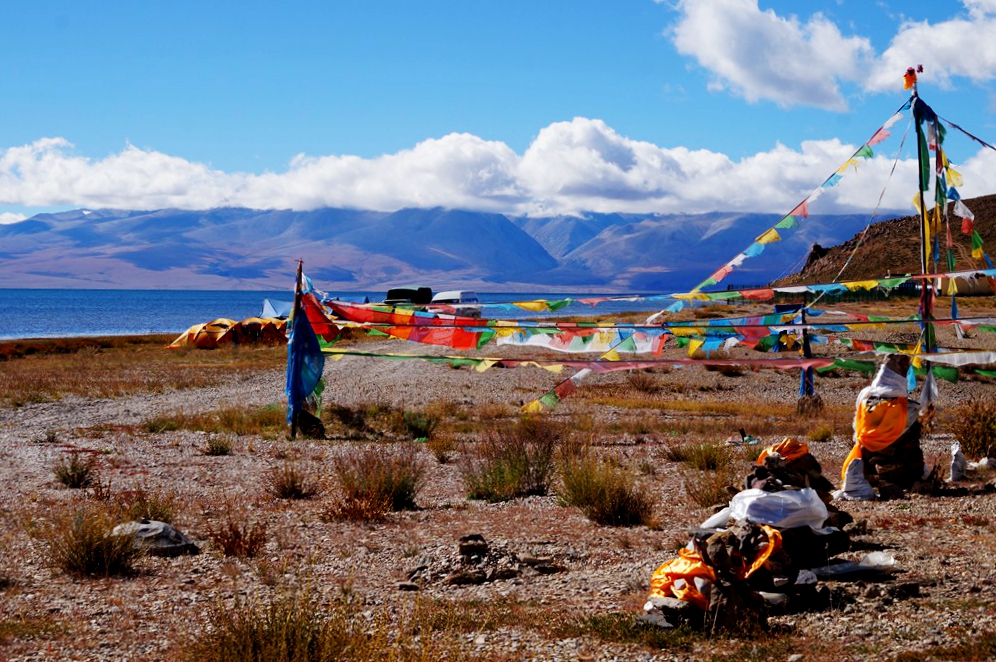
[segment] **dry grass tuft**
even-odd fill
[[[227,456],[231,454],[233,447],[233,442],[231,436],[226,434],[211,434],[207,437],[203,453],[208,456]]]
[[[381,519],[387,511],[417,510],[416,499],[424,484],[425,469],[417,455],[417,447],[406,443],[400,451],[388,452],[381,448],[356,449],[335,460],[334,467],[340,486],[340,495],[324,512],[323,516],[330,520],[354,519],[359,520]]]
[[[479,658],[464,649],[446,629],[447,623],[415,602],[397,604],[391,609],[379,609],[360,614],[360,605],[347,599],[338,599],[327,605],[316,595],[306,590],[295,593],[279,595],[268,605],[254,600],[239,602],[229,608],[218,605],[211,611],[209,628],[186,647],[185,659],[200,662],[293,662],[350,660],[356,662],[390,660],[394,662],[434,662],[442,659],[459,661]]]
[[[824,411],[825,407],[822,397],[818,394],[801,396],[797,401],[796,409],[796,413],[800,416],[811,418],[821,415]]]
[[[630,472],[612,462],[596,458],[592,452],[584,452],[580,457],[567,459],[562,463],[561,470],[564,489],[561,499],[562,504],[579,508],[586,517],[595,523],[612,526],[631,526],[641,524],[651,524],[653,519],[653,503],[648,494],[639,486]]]
[[[146,421],[143,426],[148,433],[168,432],[183,429],[217,434],[224,433],[239,435],[256,435],[272,439],[282,435],[286,429],[286,411],[282,404],[272,404],[256,408],[227,404],[207,412],[193,413],[182,411],[159,415]]]
[[[300,468],[296,463],[286,462],[280,467],[273,467],[267,475],[266,480],[266,488],[269,493],[278,498],[285,499],[310,499],[318,493],[318,487],[312,475]]]
[[[95,456],[87,454],[84,458],[84,452],[78,451],[71,451],[67,453],[69,459],[67,460],[65,455],[60,458],[53,468],[56,479],[65,486],[72,489],[81,489],[91,487],[99,478],[99,468]]]
[[[666,449],[665,458],[671,461],[684,463],[695,469],[702,471],[715,471],[728,467],[731,461],[730,449],[722,445],[707,444],[687,445],[674,445]]]
[[[834,437],[834,428],[828,425],[822,425],[824,426],[815,427],[808,436],[809,441],[816,443],[824,443],[833,441]]]
[[[427,441],[431,438],[434,431],[440,422],[440,418],[433,414],[427,412],[411,411],[404,411],[402,415],[402,423],[404,430],[411,439],[417,441]]]
[[[84,504],[54,519],[45,534],[50,562],[68,574],[84,577],[127,575],[133,571],[133,564],[143,553],[136,547],[132,536],[114,536],[111,532],[116,523],[111,512],[104,505]]]
[[[690,501],[704,508],[727,504],[730,499],[730,486],[735,488],[738,478],[727,465],[717,470],[700,470],[686,474],[682,482],[684,490]]]
[[[438,434],[433,436],[427,441],[426,446],[440,464],[446,464],[452,460],[456,453],[457,447],[455,439],[451,436],[447,434]]]
[[[655,375],[647,371],[635,371],[627,374],[627,382],[636,390],[642,393],[652,394],[658,392],[662,389],[662,385]]]
[[[975,459],[983,457],[989,457],[996,446],[996,401],[989,398],[979,397],[974,397],[967,404],[960,408],[948,421],[948,426],[955,437],[960,442],[962,451],[967,457]]]
[[[507,500],[522,496],[544,495],[548,492],[555,468],[555,455],[563,433],[561,426],[546,418],[538,417],[524,417],[513,425],[505,425],[489,431],[474,453],[464,453],[461,470],[469,498],[495,502]]]
[[[247,522],[241,523],[236,520],[234,513],[230,509],[222,526],[217,529],[209,525],[208,530],[208,537],[225,557],[252,558],[261,552],[267,540],[267,532],[265,523],[257,521],[251,524]]]
[[[175,519],[179,509],[177,493],[171,490],[148,490],[143,487],[138,489],[120,492],[112,497],[116,507],[122,518],[132,521],[146,519],[170,523]]]

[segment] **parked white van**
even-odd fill
[[[474,305],[480,303],[479,299],[474,291],[460,290],[438,292],[440,293],[433,295],[430,310],[437,306],[436,310],[439,312],[445,312],[455,314],[460,316],[481,317],[480,309]]]

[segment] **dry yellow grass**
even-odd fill
[[[164,392],[171,389],[196,388],[219,384],[233,376],[248,376],[261,369],[278,369],[286,364],[286,349],[282,347],[226,348],[211,351],[163,349],[171,339],[165,336],[143,336],[117,339],[82,339],[39,341],[9,341],[0,343],[0,403],[14,406],[57,399],[69,395],[93,397],[107,397]]]

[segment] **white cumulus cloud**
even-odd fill
[[[874,53],[867,38],[844,36],[834,23],[817,13],[804,23],[795,17],[783,18],[771,10],[761,11],[756,0],[682,0],[677,4],[682,16],[670,32],[678,52],[693,58],[713,75],[712,89],[726,88],[752,102],[769,99],[782,106],[806,105],[832,110],[845,110],[847,105],[836,80],[855,80],[860,77],[864,62]]]
[[[840,85],[849,82],[870,92],[895,91],[908,67],[923,63],[925,70],[921,78],[948,88],[954,78],[966,78],[976,83],[987,83],[996,77],[996,0],[963,0],[950,19],[938,22],[904,21],[881,54],[875,52],[868,37],[843,35],[839,27],[819,12],[802,21],[797,16],[782,17],[772,10],[761,10],[756,0],[677,0],[678,20],[669,33],[678,52],[693,59],[711,74],[710,90],[727,90],[751,102],[770,101],[784,107],[809,106],[834,111],[847,110],[847,102]]]
[[[601,120],[580,118],[545,126],[521,156],[502,142],[487,141],[471,134],[452,134],[418,143],[413,148],[374,158],[343,155],[295,157],[284,172],[229,173],[178,157],[129,145],[120,152],[97,160],[78,154],[64,138],[46,138],[0,151],[0,205],[47,208],[70,207],[133,209],[204,209],[223,206],[309,210],[326,206],[391,211],[406,207],[441,207],[530,215],[628,212],[633,213],[733,211],[788,212],[845,162],[858,147],[835,139],[806,141],[797,149],[781,145],[736,161],[720,152],[657,145],[624,137]],[[859,161],[860,177],[848,172],[841,183],[820,199],[816,213],[869,210],[886,184],[893,161],[880,155]],[[963,196],[981,195],[996,188],[994,159],[987,153],[969,157],[961,168],[967,181]],[[901,183],[917,181],[914,161],[902,161],[882,203],[885,209],[908,209],[911,187]],[[6,223],[20,218],[8,213],[0,217]]]

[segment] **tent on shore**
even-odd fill
[[[220,318],[213,321],[192,326],[169,345],[171,349],[190,347],[201,349],[213,349],[230,344],[282,344],[286,342],[284,331],[287,321],[283,319],[253,317],[238,322],[225,318]]]

